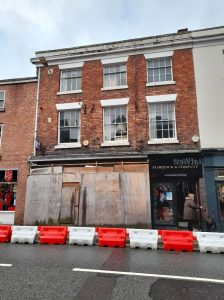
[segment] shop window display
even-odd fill
[[[17,171],[15,170],[0,170],[0,210],[8,211],[12,211],[15,210],[16,202],[16,190],[17,184],[16,186],[17,178]]]
[[[172,184],[168,183],[157,183],[153,185],[153,211],[154,217],[153,215],[156,224],[173,224],[174,222],[173,205],[173,201],[175,196],[174,191]]]

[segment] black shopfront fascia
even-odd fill
[[[185,179],[200,178],[202,177],[202,161],[200,153],[196,153],[192,154],[172,154],[150,155],[149,158],[149,165],[150,177],[157,177],[167,179],[172,178],[172,179],[176,178],[180,179],[181,178]]]

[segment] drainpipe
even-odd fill
[[[37,86],[36,101],[36,105],[35,120],[34,137],[33,151],[33,155],[36,156],[36,147],[37,133],[38,117],[38,109],[39,99],[39,95],[40,79],[40,69],[42,68],[38,67],[38,81]]]

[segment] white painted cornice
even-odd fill
[[[150,51],[156,52],[157,51],[171,51],[181,49],[191,48],[200,46],[207,46],[218,43],[224,43],[224,27],[219,27],[217,28],[212,28],[181,33],[175,33],[162,35],[158,36],[148,37],[108,43],[84,46],[71,48],[51,50],[41,51],[36,52],[36,57],[31,59],[32,63],[38,66],[44,66],[39,62],[39,58],[43,56],[45,57],[49,66],[67,63],[74,63],[93,60],[100,60],[109,59],[114,56],[119,57],[140,54],[146,54]]]

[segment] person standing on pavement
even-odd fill
[[[189,193],[188,196],[185,197],[184,210],[183,218],[187,223],[188,221],[188,230],[192,231],[196,221],[196,210],[204,208],[201,206],[197,206],[194,201],[194,195],[193,193]]]

